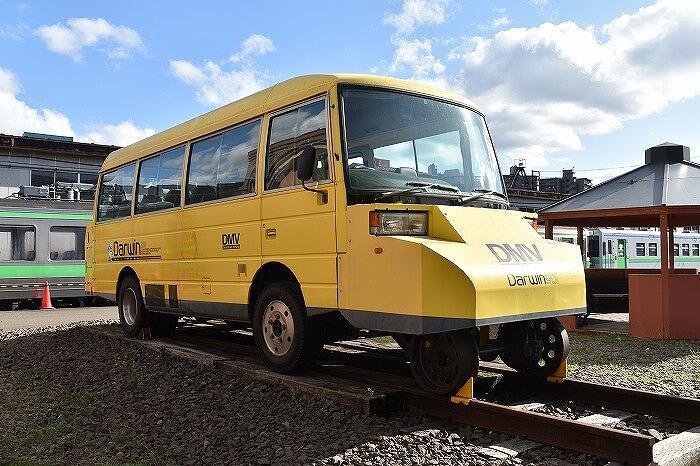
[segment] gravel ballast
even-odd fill
[[[284,387],[273,386],[161,353],[127,339],[110,339],[77,327],[78,323],[57,327],[0,333],[0,464],[323,464],[362,465],[462,464],[485,465],[534,464],[551,465],[603,465],[606,461],[547,446],[535,448],[509,459],[491,458],[483,449],[513,438],[506,435],[452,424],[405,412],[386,417],[367,416],[345,406]],[[689,342],[651,342],[606,335],[572,335],[571,374],[577,378],[698,397],[697,368],[700,344]],[[660,431],[663,438],[685,426],[668,426],[637,417],[620,424],[621,429],[645,433]],[[552,414],[573,418],[588,414],[587,406],[551,406]],[[675,371],[658,373],[672,367]]]
[[[521,459],[498,460],[484,455],[480,448],[511,438],[502,434],[448,424],[410,413],[399,413],[390,417],[368,416],[328,400],[226,373],[152,350],[128,339],[110,339],[79,328],[32,334],[6,334],[0,344],[0,463],[59,464],[315,464],[371,465],[454,464],[494,465],[524,463]],[[601,460],[545,446],[524,464],[605,464]]]

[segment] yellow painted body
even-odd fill
[[[246,320],[250,287],[263,265],[276,262],[288,268],[300,283],[308,313],[339,311],[356,327],[408,333],[423,333],[552,315],[578,314],[585,305],[583,269],[577,247],[542,239],[520,212],[469,207],[387,204],[347,205],[337,88],[341,84],[372,86],[433,96],[475,109],[474,105],[457,95],[415,83],[372,76],[326,75],[294,78],[112,153],[102,167],[101,173],[185,143],[185,168],[192,140],[254,118],[262,118],[258,155],[256,189],[252,195],[94,223],[88,226],[86,291],[115,298],[119,274],[128,267],[136,273],[142,285],[162,286],[166,312],[193,313],[184,303],[198,303],[199,315]],[[322,203],[320,195],[297,188],[267,192],[262,187],[270,114],[318,96],[326,97],[330,180],[313,186],[328,193],[328,203]],[[370,210],[429,210],[429,233],[428,237],[370,236],[368,216]],[[527,260],[504,262],[486,244],[534,247],[537,253]],[[107,253],[113,243],[138,244],[138,251],[115,259]],[[240,232],[240,249],[222,249],[222,235]],[[177,302],[171,294],[177,289]]]

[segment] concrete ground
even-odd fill
[[[0,331],[10,331],[25,328],[35,328],[52,327],[75,322],[110,319],[118,319],[118,312],[116,306],[103,306],[99,307],[65,308],[44,311],[34,310],[8,311],[0,312]]]

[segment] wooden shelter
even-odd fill
[[[630,335],[651,338],[700,338],[700,277],[695,270],[675,270],[673,256],[673,228],[700,224],[700,165],[690,162],[690,149],[685,146],[666,143],[645,150],[645,165],[543,209],[539,213],[539,221],[545,224],[545,237],[552,239],[554,226],[572,226],[578,229],[578,242],[584,255],[583,227],[656,227],[660,229],[660,246],[661,266],[659,271],[627,269],[625,273],[629,282]],[[597,270],[587,269],[587,277],[595,274]],[[575,325],[570,320],[568,326]]]

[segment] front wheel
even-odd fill
[[[414,336],[411,343],[410,356],[412,372],[421,387],[429,392],[441,395],[454,394],[465,384],[470,377],[477,377],[479,365],[479,355],[477,343],[472,334],[466,331],[456,331],[452,332]]]
[[[305,307],[300,289],[295,283],[287,282],[269,284],[261,293],[256,302],[253,321],[254,325],[253,329],[256,345],[262,356],[265,363],[274,371],[282,373],[291,373],[314,364],[322,345],[315,319],[306,316]]]
[[[502,325],[499,330],[498,340],[508,348],[501,352],[500,356],[504,363],[516,370],[524,376],[535,379],[543,379],[553,374],[568,356],[569,350],[569,342],[568,333],[559,320],[555,318],[549,318],[529,321],[511,323]]]

